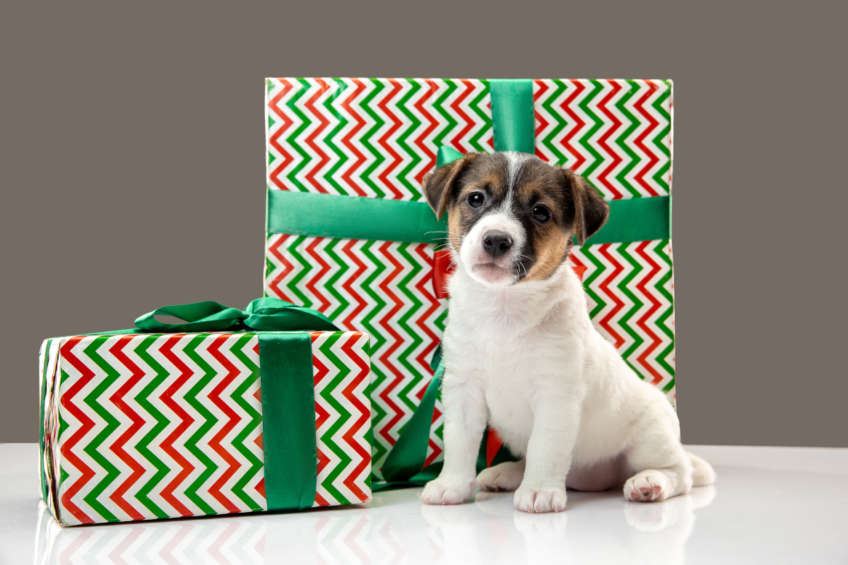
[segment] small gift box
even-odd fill
[[[275,299],[255,299],[245,311],[207,302],[161,308],[137,319],[135,329],[46,339],[40,351],[41,495],[54,517],[64,525],[71,525],[309,508],[367,502],[371,496],[370,402],[366,393],[370,383],[369,337],[356,331],[339,331],[322,314]],[[185,321],[172,324],[159,320],[166,314]]]

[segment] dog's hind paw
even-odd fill
[[[661,501],[668,497],[671,490],[668,477],[661,471],[648,469],[640,472],[629,478],[625,483],[623,489],[624,496],[627,500],[635,502],[652,502]]]
[[[483,470],[477,477],[476,481],[481,489],[489,491],[512,491],[518,488],[523,478],[524,470],[524,461],[508,461]]]
[[[421,494],[422,501],[426,504],[460,504],[470,499],[473,492],[473,481],[439,476],[439,477],[427,483]]]
[[[533,513],[561,512],[565,510],[567,498],[565,488],[551,488],[549,487],[537,489],[522,485],[516,491],[514,495],[514,502],[515,508],[521,511]]]

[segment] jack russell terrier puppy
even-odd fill
[[[448,214],[448,241],[457,269],[449,280],[450,304],[443,349],[446,371],[441,392],[445,409],[444,465],[439,477],[427,484],[421,496],[427,504],[457,504],[471,499],[475,483],[484,490],[514,490],[515,508],[528,512],[560,512],[566,508],[566,488],[595,491],[622,486],[625,499],[638,502],[660,501],[713,482],[716,474],[708,463],[683,449],[676,413],[659,389],[641,380],[591,324],[581,283],[566,260],[575,238],[580,245],[601,227],[609,215],[609,206],[585,180],[571,171],[552,167],[532,155],[507,152],[490,154],[472,154],[436,170],[424,181],[424,192],[437,217]],[[475,462],[485,425],[493,426],[510,450],[523,459],[488,468],[475,477]]]

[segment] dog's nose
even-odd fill
[[[505,254],[513,245],[513,239],[507,233],[497,230],[490,230],[483,235],[483,249],[493,258],[497,258]]]

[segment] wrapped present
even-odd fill
[[[308,508],[367,502],[371,498],[370,402],[366,393],[370,383],[368,335],[354,331],[340,331],[321,314],[270,297],[253,301],[245,311],[209,302],[161,308],[137,319],[135,329],[46,339],[40,352],[41,450],[42,497],[53,515],[64,525],[69,525]],[[175,316],[185,321],[174,323],[162,322],[162,316]]]
[[[415,450],[424,467],[440,460],[442,409],[438,396],[425,399],[425,390],[434,382],[431,362],[446,321],[445,276],[450,264],[445,223],[436,221],[422,194],[422,178],[436,166],[469,151],[518,150],[582,174],[611,204],[611,216],[604,228],[570,254],[574,267],[582,277],[593,321],[640,377],[662,389],[674,403],[674,318],[670,223],[672,84],[664,80],[549,80],[297,78],[271,78],[266,80],[267,213],[264,294],[307,304],[336,320],[344,329],[368,332],[372,337],[374,469],[377,477],[394,446],[411,425],[422,399],[431,402],[426,442],[417,434]]]

